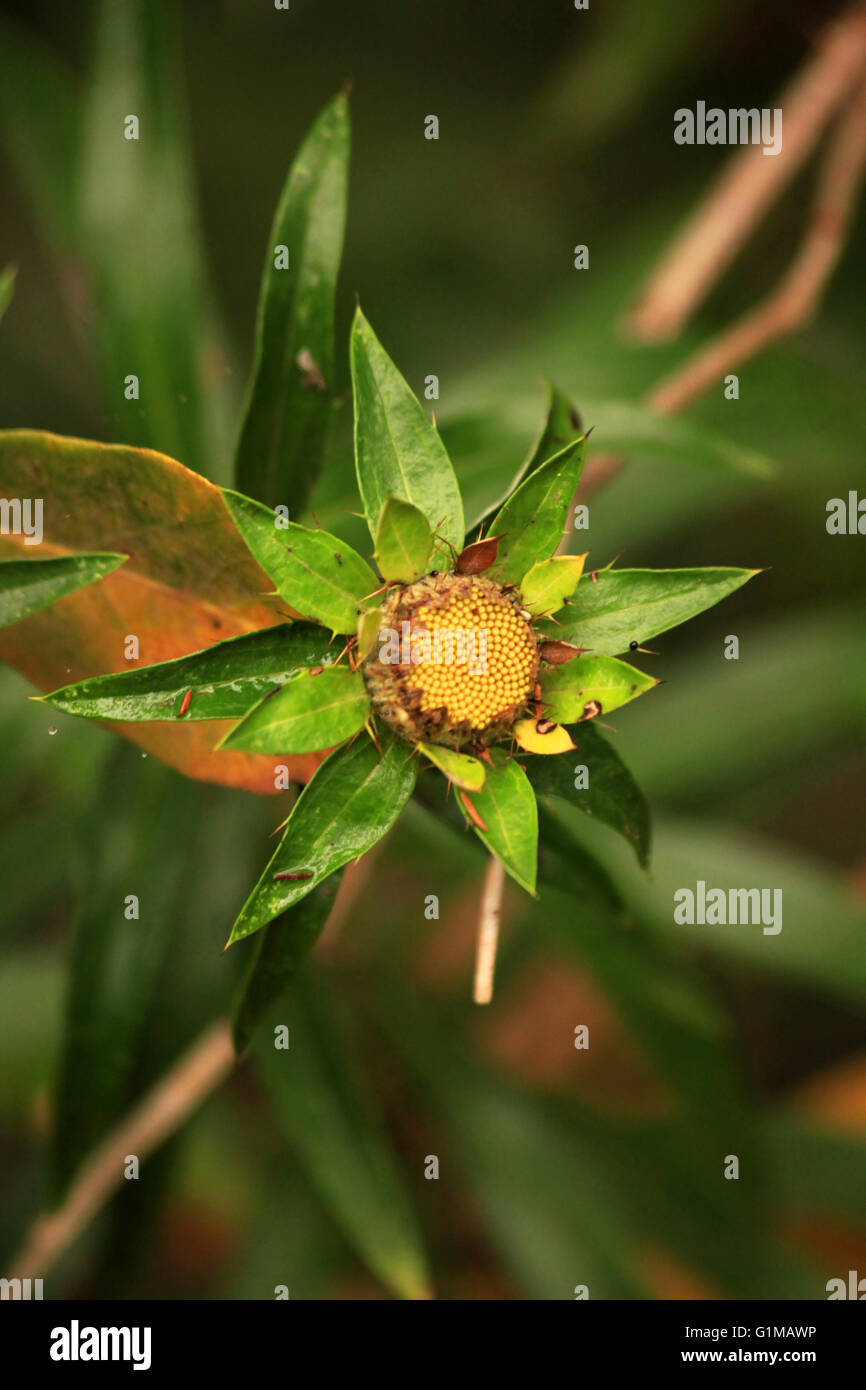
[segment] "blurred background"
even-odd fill
[[[740,368],[739,401],[714,390],[657,434],[630,412],[653,383],[770,288],[796,249],[815,175],[814,160],[798,175],[677,342],[638,347],[619,327],[643,280],[730,152],[673,144],[673,110],[683,105],[770,106],[836,8],[818,0],[675,0],[652,6],[614,0],[581,13],[561,3],[291,6],[228,0],[66,6],[7,0],[0,7],[0,265],[18,265],[14,295],[0,326],[0,424],[152,446],[225,483],[252,344],[255,303],[270,221],[290,160],[316,112],[351,80],[354,153],[337,331],[343,382],[354,294],[419,395],[428,374],[439,375],[437,414],[473,512],[508,485],[542,420],[546,377],[576,401],[599,453],[626,447],[628,465],[590,500],[590,565],[768,567],[724,604],[654,643],[649,668],[667,683],[613,718],[610,737],[651,801],[656,850],[646,877],[605,827],[576,827],[619,888],[613,900],[581,866],[537,903],[508,889],[495,1002],[481,1011],[469,999],[483,854],[414,803],[334,921],[281,1013],[309,1041],[290,1086],[253,1057],[130,1182],[46,1279],[46,1297],[267,1298],[367,1299],[431,1290],[447,1299],[591,1298],[824,1298],[827,1279],[866,1269],[866,674],[864,538],[826,534],[826,502],[861,487],[866,426],[866,216],[860,215],[815,323]],[[0,682],[3,835],[0,904],[0,1271],[44,1200],[61,1191],[83,1156],[231,999],[245,947],[221,948],[288,803],[188,782],[106,732],[27,703],[28,684],[4,668]],[[676,927],[671,893],[701,878],[711,885],[783,888],[784,929]],[[313,503],[321,524],[357,541],[348,394]],[[104,114],[147,110],[155,149],[139,188],[111,169]],[[161,397],[134,417],[120,379],[145,352],[162,377]],[[127,892],[146,894],[158,930],[132,934],[121,907]],[[590,269],[572,268],[577,243],[590,247]],[[740,637],[739,661],[722,658],[726,635]],[[149,266],[147,297],[136,293],[135,265]],[[740,1180],[723,1179],[728,1154],[740,1157]],[[424,140],[426,115],[439,116],[439,141]],[[577,1025],[590,1026],[590,1049],[574,1049]],[[439,920],[425,918],[426,895],[439,895]]]

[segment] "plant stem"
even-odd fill
[[[643,342],[675,337],[730,263],[755,226],[807,158],[824,128],[859,82],[866,62],[866,7],[859,1],[828,25],[815,50],[774,103],[784,111],[784,140],[779,154],[768,158],[760,145],[747,146],[730,160],[706,197],[690,217],[651,278],[629,318],[629,327]]]
[[[37,1219],[13,1262],[8,1278],[41,1278],[52,1267],[121,1184],[128,1155],[135,1155],[141,1162],[172,1134],[204,1099],[229,1075],[235,1063],[230,1026],[223,1020],[209,1027],[142,1099],[139,1104],[86,1160],[58,1209]]]
[[[482,895],[478,930],[473,998],[476,1004],[489,1004],[492,999],[502,897],[504,882],[504,869],[500,860],[491,854],[488,863]]]

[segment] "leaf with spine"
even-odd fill
[[[115,554],[80,554],[61,558],[38,560],[0,560],[0,628],[16,623],[71,593],[104,577],[125,562],[127,556]]]
[[[537,806],[534,792],[523,769],[501,749],[493,747],[490,751],[491,763],[486,766],[485,782],[480,791],[471,793],[470,800],[486,826],[486,831],[474,824],[475,832],[491,852],[499,858],[509,875],[529,893],[535,895],[538,839]],[[464,809],[467,821],[473,822]]]
[[[425,1299],[430,1297],[428,1267],[418,1227],[381,1121],[361,1076],[352,1063],[353,1051],[345,1023],[322,988],[305,976],[268,1020],[274,1028],[283,1025],[289,1027],[291,1048],[278,1050],[264,1029],[254,1049],[255,1062],[271,1097],[276,1118],[332,1216],[363,1262],[396,1298]]]
[[[244,1051],[265,1014],[290,985],[322,931],[333,906],[342,876],[342,870],[338,870],[271,924],[258,933],[251,951],[249,964],[238,991],[233,1010],[233,1043],[238,1054]]]
[[[453,783],[467,791],[474,792],[479,791],[484,784],[486,771],[485,764],[478,759],[443,746],[419,743],[418,750]]]
[[[557,387],[550,383],[546,383],[547,399],[546,417],[542,428],[529,453],[505,492],[499,497],[498,501],[484,508],[482,512],[474,517],[467,529],[471,531],[481,523],[489,530],[488,523],[523,480],[567,445],[580,439],[584,432],[582,423],[574,405]],[[442,429],[447,433],[461,428],[461,422],[457,421]],[[472,426],[473,420],[462,422],[464,430]],[[497,445],[496,452],[498,458],[500,452]]]
[[[359,307],[351,331],[350,360],[354,401],[355,460],[359,489],[371,534],[375,538],[381,512],[389,496],[401,498],[419,508],[435,533],[459,551],[464,542],[464,522],[462,502],[455,472],[436,429],[405,380],[379,342]]]
[[[432,531],[425,516],[418,508],[398,497],[389,496],[383,506],[376,531],[375,554],[379,571],[384,579],[408,584],[421,577],[427,570],[434,539]]]
[[[92,719],[119,721],[146,721],[175,719],[188,691],[192,694],[184,720],[239,719],[248,713],[266,695],[304,669],[329,661],[332,652],[327,631],[314,624],[298,622],[274,626],[220,642],[200,652],[166,662],[93,678],[61,688],[41,698],[44,703],[69,714]]]
[[[316,675],[304,670],[286,685],[264,697],[223,740],[221,747],[261,753],[301,753],[316,752],[331,748],[362,729],[370,714],[370,699],[362,675],[347,668],[327,666]]]
[[[675,570],[599,570],[595,583],[583,583],[554,623],[541,623],[538,628],[542,633],[591,648],[594,653],[613,656],[628,649],[631,641],[642,643],[694,617],[718,603],[761,571],[735,568],[698,568]]]
[[[576,746],[573,753],[550,759],[531,759],[527,765],[527,774],[537,796],[550,796],[563,799],[586,815],[603,822],[625,838],[633,848],[640,864],[645,868],[649,859],[651,837],[649,808],[643,794],[629,770],[609,743],[591,723],[585,722],[571,730]],[[575,787],[579,770],[586,767],[586,787]]]
[[[409,746],[388,733],[381,738],[382,756],[366,736],[334,751],[305,786],[293,808],[280,843],[243,908],[233,928],[228,945],[249,936],[310,893],[322,881],[349,861],[360,857],[384,836],[401,812],[414,787],[415,769]],[[275,873],[310,873],[309,880],[274,880]]]
[[[110,418],[122,418],[128,443],[161,448],[218,482],[229,482],[231,420],[235,415],[231,375],[208,281],[191,174],[192,162],[181,95],[183,62],[178,11],[163,0],[105,0],[97,6],[93,64],[86,83],[80,123],[81,144],[75,164],[78,214],[74,241],[85,261],[94,300],[91,320]],[[141,402],[132,408],[124,393],[127,373],[139,378]],[[140,118],[139,139],[123,138],[129,112]]]
[[[129,552],[128,561],[106,577],[0,633],[0,657],[45,692],[110,671],[130,671],[124,650],[129,633],[139,637],[139,659],[148,664],[171,660],[209,647],[213,642],[279,622],[279,601],[267,597],[269,579],[253,560],[231,520],[219,489],[176,461],[151,451],[71,439],[35,431],[0,431],[0,498],[44,498],[42,555],[58,559],[81,553]],[[185,720],[119,724],[118,732],[188,776],[271,795],[275,793],[272,759],[245,754],[216,752],[213,745],[227,729]],[[0,535],[0,557],[26,559],[30,554],[22,536]],[[307,778],[320,760],[304,756],[289,764],[292,777]]]
[[[304,506],[321,465],[334,396],[334,302],[345,224],[350,138],[348,101],[341,93],[323,110],[307,135],[289,171],[271,229],[258,301],[255,356],[236,452],[235,477],[239,489],[273,506],[282,503],[299,512]],[[276,247],[288,248],[289,267],[276,268]]]
[[[580,656],[561,666],[545,670],[540,677],[541,695],[545,717],[560,723],[568,724],[593,716],[591,711],[586,712],[586,706],[596,701],[600,707],[595,713],[607,714],[636,698],[659,683],[656,679],[612,657]]]
[[[580,478],[585,454],[586,436],[581,436],[531,473],[506,502],[491,524],[491,532],[502,537],[497,560],[486,576],[502,584],[518,584],[535,563],[551,558],[562,540],[572,500]]]
[[[269,507],[226,488],[223,493],[227,508],[252,555],[273,581],[280,596],[299,614],[322,623],[335,632],[350,633],[355,631],[361,601],[379,587],[374,573],[358,553],[337,537],[323,530],[312,530],[290,522],[277,526],[280,519]]]
[[[16,266],[10,265],[0,272],[0,317],[1,319],[12,298],[17,271]]]
[[[583,570],[586,554],[576,556],[557,556],[533,565],[521,581],[520,590],[524,606],[534,615],[551,614],[559,611],[567,599],[571,597],[578,585]]]

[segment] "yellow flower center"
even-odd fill
[[[532,694],[538,663],[538,650],[531,627],[512,596],[496,584],[481,577],[432,575],[396,593],[383,606],[378,646],[366,668],[373,700],[387,721],[411,737],[460,744],[500,725],[509,725],[519,716]]]

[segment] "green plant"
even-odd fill
[[[211,745],[213,770],[227,754],[322,758],[292,808],[280,842],[233,926],[229,945],[281,918],[282,971],[267,961],[268,998],[294,971],[311,944],[329,901],[295,921],[290,914],[345,864],[362,856],[394,825],[426,767],[444,775],[467,824],[522,888],[535,895],[539,846],[538,796],[564,799],[625,835],[645,866],[649,856],[649,822],[640,792],[603,737],[585,726],[652,689],[659,682],[620,658],[732,593],[756,572],[742,569],[601,570],[582,577],[585,555],[564,554],[588,437],[569,402],[554,389],[539,440],[503,498],[466,536],[461,490],[439,432],[357,308],[350,340],[356,478],[374,548],[375,567],[342,538],[291,519],[290,509],[309,495],[311,460],[322,454],[333,371],[333,297],[342,241],[349,134],[346,98],[338,97],[313,126],[290,175],[272,230],[273,258],[262,281],[254,370],[237,451],[237,476],[277,501],[276,509],[230,488],[204,502],[228,561],[241,539],[250,554],[245,567],[223,581],[222,605],[231,609],[259,598],[265,618],[248,617],[250,630],[180,657],[75,681],[41,697],[57,711],[120,724],[231,722]],[[173,560],[208,601],[199,566],[201,480],[172,461],[151,454],[131,500],[125,492],[130,472],[146,462],[136,454],[15,431],[0,438],[0,458],[23,475],[47,458],[62,493],[70,475],[103,505],[130,508],[114,525],[116,537],[132,522],[132,502],[148,511],[152,492],[172,497],[172,508],[194,498],[171,530]],[[40,592],[42,568],[68,562],[50,560],[29,566],[34,590]],[[275,788],[286,784],[288,763],[271,768]],[[301,244],[303,257],[292,273],[288,242]],[[259,569],[275,588],[255,596]],[[247,980],[245,999],[260,996],[258,983]],[[445,811],[425,784],[422,797]],[[585,780],[574,777],[577,753]]]

